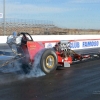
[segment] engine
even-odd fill
[[[65,40],[61,40],[63,41],[58,42],[55,47],[56,47],[56,50],[61,53],[62,57],[68,57],[70,54],[70,42]]]

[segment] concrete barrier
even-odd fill
[[[100,41],[100,35],[32,35],[33,40],[36,41],[49,41],[62,40],[81,40],[88,39],[86,40],[91,39],[99,39]],[[7,36],[0,36],[0,43],[6,43],[7,39]]]
[[[100,47],[100,35],[32,35],[33,40],[36,41],[45,41],[43,42],[47,41],[49,41],[45,43],[45,47],[47,48],[51,46],[52,48],[54,46],[56,42],[54,41],[65,40],[71,40],[71,44],[70,45],[73,50],[77,49],[81,49],[94,48]],[[0,43],[6,43],[7,39],[7,36],[0,36]],[[50,41],[52,42],[49,42]]]

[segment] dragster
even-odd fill
[[[7,37],[7,43],[11,49],[15,56],[8,60],[4,63],[1,65],[0,66],[1,67],[3,67],[10,63],[12,63],[17,60],[20,60],[21,64],[21,66],[25,72],[25,73],[29,73],[30,69],[31,71],[32,64],[33,66],[36,60],[35,61],[35,57],[41,52],[42,52],[42,54],[40,58],[40,62],[39,62],[41,66],[41,70],[45,73],[48,74],[52,72],[57,69],[57,67],[58,65],[64,67],[70,67],[71,64],[76,61],[82,61],[82,60],[91,58],[91,55],[89,54],[79,54],[75,52],[75,51],[70,48],[70,41],[66,40],[56,41],[56,43],[53,47],[49,48],[45,48],[45,45],[46,41],[44,42],[40,41],[42,42],[37,42],[33,40],[32,36],[28,33],[24,32],[18,33],[18,34],[14,32],[13,34]]]

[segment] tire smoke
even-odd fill
[[[0,80],[0,84],[8,83],[11,82],[21,80],[25,80],[29,78],[39,77],[42,76],[47,75],[41,70],[41,66],[40,63],[41,57],[45,49],[42,50],[35,55],[37,56],[35,56],[33,65],[30,67],[32,67],[29,73],[27,74],[24,73],[21,67],[21,65],[20,61],[17,61],[13,63],[7,65],[7,66],[0,68],[0,78],[1,76]]]
[[[0,72],[5,73],[12,73],[18,71],[22,70],[21,69],[20,65],[21,67],[21,65],[17,60],[16,62],[9,64],[1,68],[0,67]]]
[[[42,50],[36,54],[35,59],[34,57],[34,62],[32,66],[32,68],[29,74],[25,76],[29,77],[27,78],[33,77],[37,77],[45,75],[45,73],[41,70],[41,66],[40,63],[41,57],[45,49]]]

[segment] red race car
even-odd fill
[[[7,43],[10,47],[15,55],[16,56],[11,59],[7,61],[2,65],[0,66],[2,67],[10,63],[20,59],[21,64],[22,62],[22,67],[25,71],[26,73],[29,72],[29,68],[30,70],[31,68],[35,64],[33,63],[37,63],[40,64],[42,71],[47,74],[55,70],[57,67],[59,65],[63,67],[70,67],[70,64],[74,62],[72,61],[76,61],[78,60],[80,61],[85,58],[90,58],[90,55],[83,55],[83,56],[76,53],[72,50],[70,48],[70,42],[65,40],[61,41],[57,41],[54,47],[50,48],[45,48],[45,45],[43,45],[47,42],[43,43],[45,42],[37,42],[33,41],[33,40],[30,34],[28,33],[22,32],[18,34],[15,33],[7,38]],[[28,70],[27,72],[26,69],[28,69]],[[38,60],[39,59],[41,60]],[[40,62],[37,62],[38,61]]]

